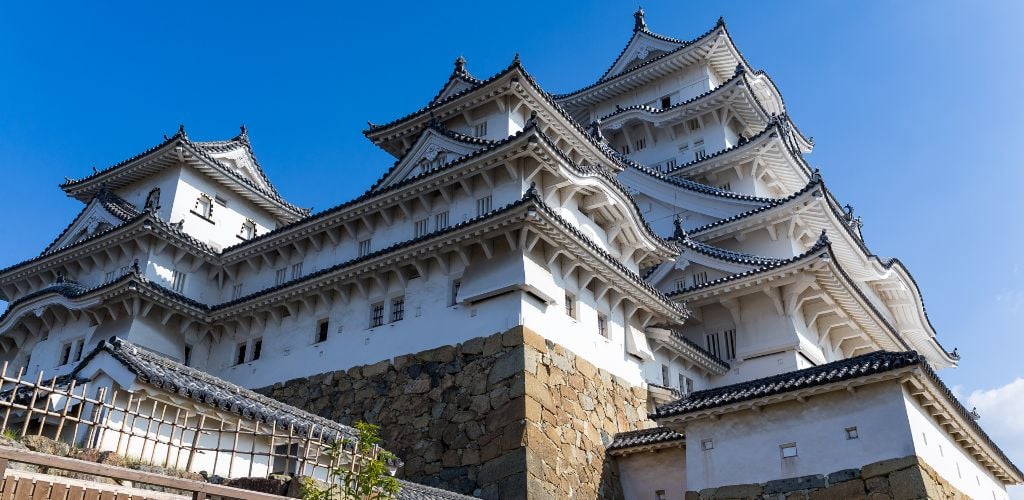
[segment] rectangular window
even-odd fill
[[[705,451],[708,451],[714,449],[714,440],[711,438],[706,438],[701,441],[701,449]]]
[[[846,435],[846,439],[850,440],[853,439],[858,439],[859,435],[857,427],[847,427],[845,430]]]
[[[384,303],[382,302],[372,304],[371,309],[370,328],[382,326],[384,321]]]
[[[242,293],[242,283],[238,283],[232,286],[232,300],[240,298]]]
[[[81,361],[84,347],[84,339],[80,339],[75,342],[73,361],[77,362],[77,361]]]
[[[689,130],[691,131],[695,131],[700,129],[701,127],[700,122],[697,118],[693,118],[693,119],[688,120],[687,125]]]
[[[706,346],[708,351],[716,357],[721,357],[720,354],[719,337],[717,333],[711,333],[706,335]]]
[[[458,302],[458,295],[461,284],[461,280],[457,279],[452,281],[451,289],[451,293],[449,305],[456,305]]]
[[[69,364],[72,350],[72,344],[69,342],[62,345],[62,349],[61,352],[59,365],[64,365]]]
[[[789,443],[780,445],[781,454],[782,458],[792,458],[798,456],[798,452],[796,443]]]
[[[736,329],[731,329],[724,332],[725,348],[725,355],[727,360],[732,360],[736,359]]]
[[[298,262],[300,263],[293,264],[291,270],[291,277],[293,280],[298,278],[302,276],[303,268],[303,262]]]
[[[597,321],[597,327],[599,335],[603,337],[608,338],[607,318],[608,317],[602,314],[598,314]]]
[[[679,387],[678,387],[684,396],[693,393],[693,380],[681,373],[678,375]]]
[[[173,270],[171,283],[173,291],[179,293],[183,293],[185,283],[186,275],[183,271]]]
[[[418,220],[414,223],[414,238],[417,238],[426,235],[428,230],[428,221],[427,217],[422,219]]]
[[[318,343],[326,341],[328,337],[329,329],[329,319],[324,319],[318,322],[317,327],[314,343]]]
[[[392,299],[391,306],[391,322],[395,322],[400,321],[404,318],[404,296],[400,296]]]
[[[199,216],[209,220],[212,215],[212,200],[204,194],[201,194],[197,199],[193,212],[194,213]]]
[[[247,240],[255,237],[256,233],[256,226],[254,221],[250,220],[246,220],[242,225],[238,236],[242,239]]]
[[[671,105],[671,96],[663,96],[660,101],[661,107],[662,109],[669,108]]]
[[[706,270],[701,272],[695,272],[692,276],[692,280],[693,286],[698,286],[708,282]]]
[[[686,280],[684,279],[678,279],[676,280],[675,281],[675,290],[677,291],[681,291],[685,289],[686,287]]]
[[[655,495],[655,500],[667,500],[667,498],[665,490],[656,490]]]
[[[666,172],[673,169],[677,167],[677,160],[674,158],[667,160],[664,163],[664,169]]]
[[[621,153],[624,154],[630,154],[630,148],[628,144],[624,144],[621,149]]]
[[[370,253],[371,239],[367,238],[367,239],[359,241],[358,246],[358,256],[360,257],[368,255]]]
[[[439,230],[447,228],[449,224],[449,211],[445,211],[434,215],[435,230]]]
[[[250,361],[254,361],[260,359],[262,347],[262,339],[257,337],[252,343],[252,353]]]
[[[114,279],[116,271],[109,271],[105,273],[104,282],[110,282]]]
[[[286,281],[287,277],[287,268],[283,268],[276,270],[275,279],[275,285],[281,285]]]
[[[192,360],[192,353],[193,347],[189,344],[185,344],[184,348],[183,357],[183,364],[186,366],[191,366]]]
[[[640,151],[646,147],[646,139],[644,138],[640,138],[635,141],[636,149],[636,151]]]
[[[487,122],[482,122],[474,125],[474,136],[479,138],[486,136],[487,132]]]
[[[566,315],[576,320],[576,311],[575,298],[570,294],[566,292],[564,300],[565,308]]]
[[[238,344],[236,348],[236,352],[235,365],[240,365],[245,363],[246,359],[247,343],[243,342]]]
[[[477,199],[477,216],[481,216],[491,211],[492,203],[492,197],[493,196],[490,195]]]
[[[662,364],[661,366],[662,386],[666,387],[670,387],[670,369],[668,365]]]

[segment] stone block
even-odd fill
[[[419,379],[410,380],[403,386],[403,392],[406,394],[422,394],[431,390],[431,380],[428,378],[421,378]]]
[[[488,371],[488,383],[492,385],[496,384],[500,381],[512,376],[516,373],[524,370],[524,359],[522,347],[518,347],[509,351],[504,355],[498,358],[492,367]]]
[[[378,376],[383,374],[387,372],[390,364],[390,360],[383,360],[378,362],[371,365],[363,366],[362,371],[363,377],[366,378]]]
[[[917,465],[919,458],[915,455],[905,457],[885,460],[866,465],[862,467],[862,478],[867,479],[881,475],[886,475],[894,471],[908,468]]]
[[[469,340],[460,345],[460,350],[461,354],[476,355],[483,353],[485,339],[482,337],[478,337]]]
[[[861,479],[861,470],[858,468],[852,468],[850,469],[844,469],[828,474],[827,479],[829,485],[849,481],[853,479]]]
[[[929,489],[925,483],[921,469],[915,465],[908,468],[904,468],[891,472],[889,476],[889,482],[891,491],[891,495],[895,498],[906,499],[920,499],[931,498],[929,495]]]
[[[891,491],[888,478],[887,476],[877,476],[865,480],[866,489],[871,493],[882,493],[887,494]]]
[[[810,491],[809,496],[810,500],[840,500],[864,498],[866,494],[864,481],[858,477],[857,478],[841,482],[832,483],[826,488]]]
[[[420,352],[416,356],[424,362],[432,363],[447,363],[452,362],[455,358],[455,346],[448,345]]]
[[[522,333],[523,344],[527,346],[531,347],[540,353],[546,353],[548,349],[546,341],[542,336],[527,328],[522,327],[523,332]]]
[[[784,493],[815,488],[823,488],[827,486],[826,476],[818,474],[819,475],[811,475],[792,478],[769,481],[764,485],[764,494],[775,494]]]
[[[760,496],[764,490],[760,484],[741,484],[737,485],[733,485],[718,487],[711,498],[716,499],[741,499],[756,498]]]
[[[481,355],[487,356],[491,356],[497,353],[502,350],[502,339],[500,334],[496,334],[489,337],[485,338],[483,350]]]
[[[478,482],[482,485],[486,485],[516,474],[524,474],[526,471],[526,448],[519,448],[519,449],[503,454],[493,459],[488,461],[482,465],[478,477]],[[512,497],[522,496],[522,490],[517,495]]]
[[[523,326],[518,326],[510,329],[501,334],[502,346],[507,347],[511,347],[518,346],[523,344]]]

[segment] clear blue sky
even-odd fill
[[[506,66],[518,50],[527,68],[549,92],[565,92],[593,82],[609,65],[630,36],[636,3],[547,1],[541,2],[359,3],[315,5],[298,2],[217,4],[196,2],[8,3],[0,20],[0,166],[4,173],[0,191],[7,216],[0,228],[0,266],[37,254],[81,208],[56,188],[63,176],[79,177],[144,150],[186,123],[191,138],[229,138],[245,123],[263,165],[284,195],[296,204],[324,209],[360,194],[393,161],[360,135],[368,120],[380,123],[421,107],[443,84],[457,55],[466,56],[471,73],[484,78]],[[721,14],[750,64],[769,72],[783,93],[790,113],[803,131],[817,140],[810,159],[842,201],[852,203],[864,218],[867,243],[878,254],[903,259],[923,289],[930,316],[945,346],[960,348],[962,367],[941,373],[962,394],[1001,387],[1024,375],[1020,359],[1024,298],[1024,266],[1021,259],[1024,173],[1017,144],[1024,133],[1021,82],[1024,78],[1024,1],[964,5],[950,2],[675,2],[644,2],[651,30],[686,39],[709,29]]]

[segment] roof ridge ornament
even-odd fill
[[[726,23],[723,16],[720,16],[716,22],[716,27],[719,26],[723,27],[727,24]]]
[[[237,139],[244,144],[249,145],[249,139],[247,131],[247,128],[245,124],[240,124],[240,133]]]
[[[634,32],[641,31],[647,31],[647,26],[645,20],[645,13],[642,6],[638,6],[638,10],[633,13],[634,19]]]
[[[467,60],[460,54],[454,62],[455,69],[455,73],[460,74],[466,74],[466,66]]]
[[[681,241],[689,241],[688,233],[682,228],[682,219],[679,214],[676,214],[673,221],[674,227],[674,231],[673,236],[677,239]]]

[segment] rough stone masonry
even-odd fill
[[[615,433],[651,426],[646,417],[646,391],[630,385],[522,326],[505,332],[349,369],[289,381],[258,390],[281,401],[347,424],[362,420],[381,425],[384,445],[406,462],[400,475],[406,479],[487,498],[622,498],[616,465],[603,451]]]

